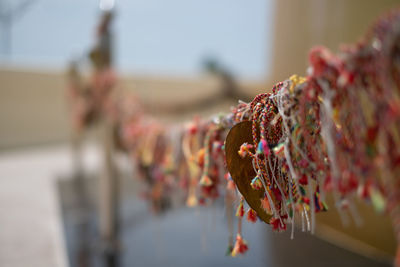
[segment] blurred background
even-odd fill
[[[84,59],[96,41],[95,30],[103,11],[112,9],[115,16],[112,27],[113,64],[118,76],[118,87],[134,92],[148,107],[148,111],[166,122],[182,122],[198,114],[205,116],[228,110],[236,101],[222,100],[213,106],[177,114],[168,114],[157,111],[159,104],[177,105],[209,97],[230,86],[246,97],[268,91],[276,82],[284,80],[293,74],[306,75],[308,50],[315,45],[324,45],[336,52],[341,44],[358,41],[378,16],[399,5],[397,0],[302,0],[255,0],[251,1],[207,0],[199,1],[181,0],[0,0],[0,255],[0,266],[242,266],[251,264],[255,266],[339,266],[389,266],[396,249],[389,218],[375,215],[368,206],[359,206],[364,222],[359,228],[354,225],[343,227],[335,210],[318,216],[317,235],[297,233],[293,242],[286,234],[273,234],[268,227],[259,222],[255,226],[245,225],[244,234],[250,245],[250,252],[242,258],[234,259],[224,256],[228,236],[222,203],[207,209],[176,208],[162,216],[153,216],[137,195],[140,185],[131,179],[129,165],[123,156],[117,160],[123,171],[120,176],[118,260],[110,262],[100,255],[109,249],[99,239],[97,206],[102,196],[98,191],[97,177],[102,164],[102,149],[97,140],[95,130],[86,132],[82,148],[83,183],[76,184],[72,144],[73,136],[66,96],[68,64],[72,61]],[[90,73],[90,68],[84,64],[83,73]]]

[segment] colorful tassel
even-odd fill
[[[197,206],[198,202],[197,197],[194,195],[190,195],[187,200],[186,203],[186,204],[188,207],[192,207]]]
[[[251,186],[254,190],[258,190],[262,188],[262,183],[258,175],[253,179],[252,180],[250,186],[251,184]]]
[[[274,154],[279,158],[283,158],[285,157],[284,152],[285,145],[286,144],[283,143],[279,144],[273,148]]]
[[[255,223],[257,220],[257,215],[256,211],[250,208],[247,213],[247,220],[250,222]]]
[[[240,234],[237,234],[236,241],[233,249],[231,254],[233,258],[239,254],[243,254],[248,250],[248,246],[246,241],[243,239],[242,238]]]
[[[260,155],[265,155],[263,156],[268,157],[270,153],[270,150],[267,143],[265,139],[260,139],[262,140],[258,143],[257,150],[257,154]]]
[[[213,183],[209,176],[205,174],[204,174],[200,180],[200,185],[205,186],[207,187],[212,185]]]
[[[270,224],[272,227],[274,231],[278,231],[278,232],[287,230],[286,229],[286,225],[283,221],[284,219],[283,215],[281,218],[276,218],[274,217],[270,219]],[[287,218],[287,215],[286,216]]]
[[[237,217],[243,217],[245,212],[243,202],[243,200],[241,200],[237,209],[236,214]]]
[[[264,210],[265,210],[267,214],[271,215],[273,214],[269,201],[267,196],[265,196],[261,201],[261,205]]]

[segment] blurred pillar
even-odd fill
[[[337,51],[340,44],[347,43],[353,43],[363,36],[373,22],[383,13],[393,7],[399,6],[399,0],[382,0],[376,1],[354,0],[338,0],[334,1],[328,0],[276,0],[274,16],[275,16],[275,25],[274,29],[272,71],[270,77],[273,83],[284,80],[293,74],[305,75],[308,64],[308,53],[311,48],[316,45],[323,45],[329,48],[333,51]]]
[[[105,266],[112,267],[118,266],[118,243],[119,245],[118,237],[119,229],[118,225],[119,191],[119,186],[117,172],[114,160],[115,160],[115,153],[113,135],[113,124],[106,119],[100,122],[101,137],[100,141],[103,148],[103,155],[104,159],[102,172],[99,183],[99,223],[100,233],[103,243],[103,254],[105,261]]]
[[[99,122],[101,137],[100,141],[103,149],[104,163],[102,172],[99,183],[99,225],[100,235],[103,242],[103,253],[105,266],[110,267],[114,267],[119,266],[118,252],[119,240],[119,187],[117,171],[115,163],[114,129],[115,125],[111,118],[107,117],[107,109],[106,104],[109,98],[114,85],[110,79],[109,84],[95,88],[100,95],[99,108],[100,115],[103,117]],[[100,1],[101,8],[105,8],[102,14],[97,30],[97,42],[94,48],[90,52],[89,56],[92,62],[95,72],[98,77],[103,77],[112,67],[113,51],[112,46],[113,42],[111,26],[113,15],[113,9],[114,0]]]

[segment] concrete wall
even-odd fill
[[[270,76],[272,79],[277,81],[285,79],[294,73],[305,75],[308,64],[308,53],[311,48],[316,45],[323,45],[336,52],[341,44],[350,44],[355,42],[361,38],[367,31],[373,22],[381,15],[388,10],[394,7],[400,7],[400,2],[396,0],[337,0],[333,1],[329,0],[276,0],[273,56],[273,70]]]
[[[6,149],[58,142],[67,142],[71,135],[66,97],[66,74],[61,72],[42,72],[35,70],[19,70],[2,68],[0,74],[0,149]],[[187,78],[139,77],[129,76],[120,77],[118,87],[125,89],[139,96],[149,108],[149,114],[157,109],[158,104],[176,105],[208,96],[217,92],[220,87],[219,81],[210,77]],[[221,104],[206,110],[197,111],[200,115],[205,116],[223,111],[229,112],[229,107],[235,103],[230,102]],[[249,95],[254,95],[263,91],[266,86],[259,83],[247,83],[241,84]],[[196,113],[180,114],[177,118],[155,112],[160,120],[179,121],[190,119]]]
[[[0,75],[0,149],[53,142],[57,141],[66,140],[69,134],[64,97],[64,91],[62,90],[65,86],[64,77],[60,74],[45,73],[24,71],[6,70],[2,69]]]

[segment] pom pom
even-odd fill
[[[239,156],[243,158],[245,158],[249,153],[249,149],[253,148],[253,146],[252,145],[247,143],[243,143],[241,146],[239,151],[238,152]]]
[[[239,234],[237,234],[236,241],[233,249],[231,254],[233,258],[239,254],[243,254],[248,250],[248,246],[246,241],[242,239],[241,235]]]
[[[203,186],[207,186],[207,187],[212,185],[213,183],[209,176],[205,174],[204,174],[200,180],[199,184]]]
[[[257,220],[257,214],[255,210],[254,212],[254,210],[250,208],[247,213],[247,220],[250,222],[255,223]]]
[[[237,209],[236,214],[237,217],[243,217],[245,212],[244,209],[243,201],[241,201]]]

